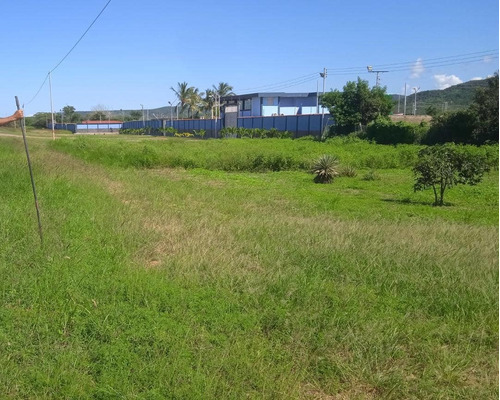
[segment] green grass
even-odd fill
[[[46,237],[44,247],[40,248],[22,140],[0,137],[0,273],[0,383],[3,398],[186,399],[226,398],[313,399],[498,398],[498,173],[493,171],[476,187],[457,187],[447,192],[446,207],[432,207],[432,193],[412,191],[413,175],[397,155],[401,148],[360,143],[323,143],[292,141],[215,141],[124,139],[120,137],[29,141]],[[300,165],[322,153],[331,153],[360,168],[356,178],[337,178],[332,185],[316,185]],[[234,160],[247,155],[270,154],[293,160],[293,167],[279,173],[224,172],[220,159]],[[378,180],[364,181],[369,156],[399,159],[377,168]],[[147,169],[139,168],[144,146],[157,153],[158,161]],[[184,160],[193,157],[191,168],[164,168],[174,157]],[[415,149],[411,145],[404,150],[413,155]]]

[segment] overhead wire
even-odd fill
[[[85,31],[84,32],[71,48],[61,59],[47,74],[42,84],[36,93],[30,101],[25,104],[28,105],[35,100],[38,95],[45,84],[47,80],[51,73],[55,71],[65,60],[72,52],[86,35],[92,27],[97,21],[103,13],[108,6],[112,0],[108,0],[107,2]]]
[[[373,69],[391,69],[386,72],[396,72],[409,71],[413,69],[416,62],[421,62],[424,68],[429,69],[445,66],[458,65],[482,61],[487,57],[498,58],[498,49],[493,49],[456,55],[439,57],[427,59],[419,59],[411,61],[398,62],[378,65]],[[316,80],[320,71],[274,83],[236,90],[239,93],[258,91],[280,90],[310,82]],[[363,75],[369,73],[366,66],[356,66],[351,67],[328,68],[328,76],[355,75]]]

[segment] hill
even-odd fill
[[[475,80],[466,82],[440,90],[428,90],[417,93],[417,115],[422,115],[426,114],[426,109],[431,106],[440,111],[457,111],[468,107],[473,100],[474,94],[478,88],[487,87],[487,79],[482,80]],[[395,102],[394,114],[398,113],[398,101],[399,103],[399,113],[403,113],[404,101],[404,97],[396,94],[390,94]],[[413,110],[415,97],[413,93],[406,96],[406,114],[413,114]]]

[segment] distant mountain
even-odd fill
[[[417,92],[417,115],[425,115],[427,107],[432,106],[441,111],[456,111],[467,108],[472,102],[477,89],[488,86],[486,78],[482,80],[475,80],[466,82],[440,90],[430,90]],[[394,113],[398,113],[398,102],[399,104],[399,113],[403,113],[404,101],[404,95],[399,95],[391,94],[392,97],[395,102]],[[406,110],[406,114],[413,114],[413,108],[415,97],[414,93],[407,93]]]

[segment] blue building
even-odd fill
[[[225,96],[221,100],[225,107],[225,112],[233,113],[237,111],[237,117],[249,117],[282,116],[312,114],[318,114],[322,113],[322,108],[318,103],[318,96],[317,92],[307,93],[265,92],[267,93],[254,93],[241,95]],[[323,112],[328,113],[327,108]]]

